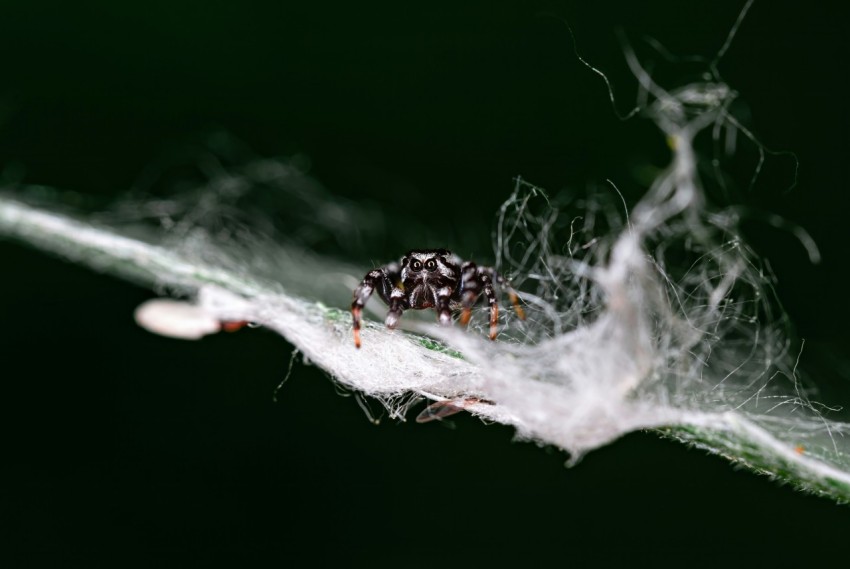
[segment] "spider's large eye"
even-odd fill
[[[425,264],[426,269],[430,271],[434,271],[437,267],[436,261],[433,259],[429,259]]]
[[[417,271],[418,271],[422,269],[422,265],[421,261],[417,260],[415,260],[411,265],[412,270]]]

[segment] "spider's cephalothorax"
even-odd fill
[[[376,292],[390,308],[385,321],[386,327],[395,328],[404,310],[434,308],[441,324],[450,325],[452,309],[461,308],[460,324],[466,325],[470,319],[472,306],[483,292],[490,306],[490,339],[494,340],[497,332],[498,306],[493,285],[494,281],[507,292],[520,318],[525,318],[516,293],[502,276],[491,267],[477,267],[473,262],[464,262],[445,249],[412,250],[402,258],[400,263],[393,263],[369,272],[355,290],[352,310],[355,345],[360,348],[361,311],[372,293]]]

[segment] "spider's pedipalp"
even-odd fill
[[[436,308],[440,324],[445,325],[451,325],[451,309],[450,304],[454,291],[451,287],[447,286],[436,291]]]

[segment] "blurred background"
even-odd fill
[[[222,550],[295,559],[311,539],[324,544],[306,559],[358,559],[421,566],[479,559],[631,561],[655,550],[657,563],[729,562],[729,551],[768,562],[831,555],[850,529],[850,510],[737,470],[724,461],[646,433],[631,434],[566,470],[562,451],[512,441],[512,430],[459,415],[446,424],[370,423],[352,396],[342,398],[322,371],[298,363],[275,403],[272,393],[285,374],[293,346],[261,328],[187,343],[156,337],[134,326],[131,311],[154,293],[5,241],[0,243],[0,352],[4,361],[3,515],[18,560],[85,560],[113,550],[125,556],[186,554],[212,560]],[[142,184],[152,169],[191,179],[192,164],[224,135],[246,157],[293,157],[337,199],[381,213],[364,219],[364,238],[345,247],[326,244],[323,251],[371,269],[417,246],[446,246],[465,256],[491,261],[493,217],[519,176],[552,192],[580,192],[610,178],[633,204],[669,157],[664,141],[648,119],[617,120],[602,80],[576,60],[567,21],[583,57],[609,75],[622,114],[635,102],[636,84],[622,58],[625,40],[655,64],[653,71],[668,87],[699,79],[704,66],[668,63],[644,41],[651,36],[675,54],[713,56],[723,43],[744,2],[594,2],[485,2],[438,6],[323,2],[77,2],[5,0],[0,7],[0,173],[3,183],[37,184],[79,193],[71,199],[103,204]],[[824,6],[784,1],[755,2],[719,69],[740,96],[735,115],[770,149],[794,150],[800,160],[796,186],[792,159],[769,156],[760,179],[748,185],[759,156],[755,146],[739,136],[736,154],[725,161],[728,191],[711,195],[717,205],[739,205],[752,214],[743,229],[779,277],[778,294],[807,347],[802,364],[818,382],[824,403],[846,404],[848,341],[847,258],[848,54],[845,20]],[[795,238],[758,220],[772,212],[809,230],[821,249],[824,262],[814,267]]]

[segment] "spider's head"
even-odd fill
[[[451,253],[444,249],[411,250],[402,260],[401,277],[406,297],[412,309],[432,308],[438,301],[438,296],[452,295],[460,282],[460,269],[451,260]]]
[[[451,253],[445,249],[429,249],[425,250],[412,250],[405,255],[402,260],[402,267],[407,269],[411,273],[425,274],[435,272],[439,270],[441,266],[444,267]]]

